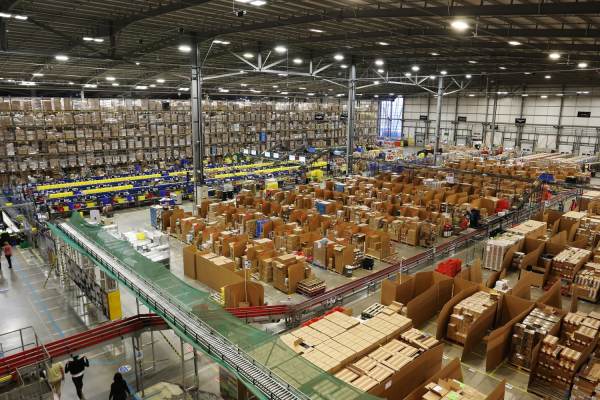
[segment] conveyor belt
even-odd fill
[[[188,341],[197,346],[210,355],[222,361],[233,372],[247,382],[255,387],[268,399],[308,399],[308,397],[290,385],[254,360],[237,346],[226,339],[163,292],[152,283],[144,279],[81,234],[67,223],[60,223],[59,228],[74,241],[84,248],[94,259],[114,275],[117,280],[131,290],[135,296],[161,317]]]

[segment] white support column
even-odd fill
[[[204,169],[203,171],[204,149],[203,118],[202,111],[202,78],[201,71],[200,44],[195,37],[192,44],[191,60],[192,66],[191,92],[192,124],[192,144],[193,166],[194,188],[194,214],[196,213],[198,201],[198,187],[204,185]]]
[[[355,113],[356,91],[356,66],[353,61],[350,70],[348,99],[348,105],[347,109],[348,113],[347,124],[346,146],[347,146],[346,152],[347,152],[346,158],[347,162],[347,175],[352,174],[352,165],[353,141],[355,130]]]
[[[440,137],[441,119],[442,110],[443,86],[443,77],[441,74],[438,78],[437,110],[436,121],[435,141],[434,152],[434,165],[437,165],[437,158],[439,146]]]

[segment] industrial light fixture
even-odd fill
[[[55,59],[58,61],[68,61],[69,59],[69,57],[65,55],[59,54],[60,55],[55,55]]]
[[[149,86],[150,88],[154,88],[157,86],[154,84],[150,84]]]
[[[84,84],[84,88],[97,88],[97,84]]]
[[[563,95],[563,93],[557,93],[556,96],[562,97]]]
[[[473,60],[469,60],[468,63],[473,64],[477,64],[477,61]]]
[[[389,44],[390,43],[381,41],[376,43],[379,45],[384,46],[389,46]]]
[[[93,42],[100,43],[104,42],[104,40],[103,38],[95,37],[90,37],[86,36],[82,38],[84,39],[83,40],[87,42]]]
[[[262,0],[253,0],[255,1],[251,1],[250,4],[254,6],[262,6],[266,4],[266,1]]]
[[[245,83],[241,83],[240,86],[242,87],[246,87],[249,86]]]
[[[547,79],[551,79],[551,75],[545,75],[544,78]]]
[[[136,88],[134,89],[139,90],[147,90],[148,88],[148,86],[144,85],[139,85],[134,87]]]
[[[309,30],[310,32],[319,33],[324,33],[324,31],[320,29],[310,28]]]
[[[374,62],[376,66],[383,66],[385,62],[383,61],[385,60],[380,59],[376,59],[378,60],[374,60],[376,61]]]
[[[42,73],[33,73],[32,76],[37,77],[42,77],[45,75]]]
[[[345,95],[342,93],[338,94],[337,93],[336,97],[342,97]]]
[[[406,77],[410,77],[413,75],[409,72],[407,72],[403,75]]]
[[[216,39],[217,40],[213,40],[213,43],[217,44],[228,45],[232,42],[228,41],[224,41]]]
[[[376,71],[380,74],[383,74],[385,71],[383,69],[379,69]]]
[[[541,95],[540,98],[542,99],[546,99],[549,97],[546,95]]]
[[[333,58],[335,59],[333,60],[340,61],[344,60],[344,55],[340,54],[335,54]]]
[[[156,82],[160,84],[161,84],[165,83],[165,79],[161,78],[157,78],[159,79],[156,79]]]
[[[512,46],[518,46],[522,44],[521,42],[513,40],[509,41],[508,40],[508,44]]]
[[[441,73],[439,74],[443,75],[447,75],[447,71],[443,70],[439,72]]]
[[[11,18],[12,16],[12,14],[8,13],[0,12],[0,18]]]
[[[13,19],[14,18],[18,20],[22,20],[23,21],[28,20],[28,16],[22,15],[13,15]]]
[[[120,86],[119,83],[114,82],[113,84],[112,82],[112,86],[114,87],[116,87]]]
[[[389,93],[389,96],[395,96],[395,93]]]
[[[470,74],[466,74],[465,77],[467,79],[471,79],[472,77],[472,75]]]
[[[29,81],[21,81],[20,84],[22,86],[35,86],[36,84],[35,82]]]
[[[287,91],[282,91],[281,93],[282,95],[286,95],[290,93]]]
[[[107,81],[110,81],[111,82],[116,80],[116,78],[112,76],[109,76],[105,77],[106,82]]]
[[[502,70],[506,70],[506,67],[502,66],[499,66],[499,69]]]
[[[300,87],[297,89],[302,90],[306,90],[306,87]]]
[[[530,72],[524,72],[525,75],[529,75],[532,73]]]
[[[588,67],[588,63],[584,62],[579,62],[581,63],[578,63],[577,67],[583,69]]]
[[[273,85],[272,87],[276,89],[280,86],[277,85]]]
[[[284,46],[278,45],[280,46],[276,46],[274,49],[277,53],[282,54],[287,52],[287,48]]]
[[[475,97],[475,94],[472,94],[472,93],[467,96],[471,97]]]
[[[529,95],[525,93],[520,96],[524,97],[528,97]]]
[[[420,67],[416,65],[413,65],[411,68],[412,71],[415,72],[419,71],[420,69]]]
[[[254,54],[248,52],[246,53],[245,54],[244,52],[243,57],[247,59],[251,59],[254,58]]]
[[[314,93],[307,93],[308,96],[313,96],[316,94]]]
[[[289,75],[286,73],[278,73],[277,75],[281,77],[286,77]]]
[[[179,90],[177,91],[188,91],[191,89],[187,87],[181,87],[177,89]]]
[[[560,54],[556,52],[553,52],[549,54],[549,58],[553,60],[556,60],[560,59],[561,55]]]
[[[380,96],[376,94],[372,97],[377,98]]]
[[[429,78],[431,80],[435,80],[436,79],[435,75],[430,75]]]
[[[140,64],[139,60],[138,62],[137,60],[135,63],[136,66],[139,66]]]
[[[294,64],[299,65],[303,63],[303,60],[300,58],[294,58],[293,61]]]
[[[469,28],[469,24],[464,20],[459,19],[451,22],[451,27],[456,30],[461,32],[466,30]]]
[[[178,46],[178,50],[183,53],[187,53],[191,52],[191,46],[189,45],[183,44]]]
[[[500,95],[506,95],[509,93],[506,91],[498,91],[497,94]]]
[[[377,80],[375,81],[374,82],[375,85],[379,85],[381,83]]]
[[[74,82],[70,81],[67,83],[70,85],[74,85]]]
[[[439,56],[440,54],[436,52],[431,52],[430,55],[435,56]]]
[[[348,65],[346,64],[342,64],[341,63],[340,68],[345,69],[349,68],[348,67]]]
[[[228,93],[229,91],[229,89],[222,88],[218,88],[218,91],[222,93]]]

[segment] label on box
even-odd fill
[[[390,381],[386,382],[385,387],[386,390],[390,388],[392,384],[392,380],[388,380]]]

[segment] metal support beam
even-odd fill
[[[136,337],[132,336],[132,348],[134,364],[134,368],[136,387],[136,391],[140,391],[140,385],[138,368],[137,351],[136,345],[135,338]]]
[[[486,146],[486,137],[489,113],[489,76],[486,76],[485,95],[486,99],[485,112],[485,116],[484,123],[482,129],[482,146]]]
[[[498,94],[497,89],[494,94],[494,98],[492,114],[492,123],[491,121],[492,126],[491,133],[490,148],[493,148],[494,143],[494,139],[496,127],[496,118],[497,108]]]
[[[443,77],[441,74],[438,78],[437,108],[436,125],[435,137],[434,156],[434,165],[437,165],[437,158],[439,146],[440,136],[442,105],[443,92],[444,88],[443,83]]]
[[[456,97],[455,107],[454,114],[454,127],[453,138],[453,142],[456,146],[457,142],[458,124],[458,115],[459,101],[460,95],[459,93]]]
[[[522,149],[521,145],[523,133],[523,125],[519,124],[517,127],[518,136],[515,145],[516,148],[518,146],[521,151]],[[521,96],[521,100],[519,117],[522,118],[523,116],[524,109],[526,98],[527,97]],[[525,93],[525,88],[524,91]]]
[[[559,149],[559,145],[561,137],[562,125],[563,114],[564,104],[564,97],[565,85],[562,85],[562,91],[563,95],[560,100],[560,104],[558,120],[557,129],[557,133],[555,141],[555,147],[558,153]]]
[[[193,167],[194,189],[194,213],[196,213],[198,201],[198,187],[204,185],[204,166],[203,162],[204,158],[204,141],[203,126],[202,103],[202,75],[201,70],[200,47],[201,44],[195,37],[192,44],[191,61],[192,66],[191,93],[192,123],[192,143]]]
[[[347,113],[348,111],[347,126],[347,132],[346,143],[347,147],[346,151],[347,171],[347,175],[352,174],[352,163],[353,141],[355,130],[354,128],[355,120],[356,86],[356,66],[353,61],[350,70],[348,100]]]

